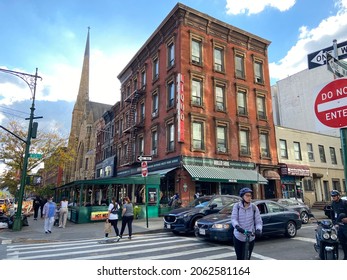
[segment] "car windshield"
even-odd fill
[[[189,203],[189,207],[193,208],[194,207],[202,207],[206,206],[211,199],[210,197],[206,197],[202,196],[202,197],[197,198],[191,202]]]
[[[232,203],[226,206],[219,211],[220,214],[231,214],[233,206],[234,206],[235,202]]]

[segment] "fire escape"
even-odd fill
[[[145,86],[140,89],[136,90],[124,100],[124,101],[130,105],[129,110],[126,114],[123,133],[128,135],[128,140],[127,151],[126,156],[121,164],[122,166],[131,165],[137,162],[137,158],[138,154],[136,154],[136,138],[140,130],[144,129],[144,119],[141,115],[140,119],[137,113],[138,102],[145,92]]]

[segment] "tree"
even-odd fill
[[[39,128],[36,139],[31,139],[30,153],[41,154],[43,158],[31,158],[30,156],[28,160],[27,175],[34,174],[38,168],[44,164],[47,169],[65,165],[67,162],[71,161],[74,156],[72,152],[67,150],[67,140],[54,131],[48,132],[42,132]],[[13,195],[16,191],[17,187],[20,183],[21,172],[23,168],[24,158],[26,143],[4,130],[0,129],[0,157],[4,162],[6,168],[3,175],[0,178],[0,188],[8,187]],[[7,129],[22,139],[26,139],[27,131],[26,124],[21,124],[15,121],[12,121],[7,124],[6,130]]]

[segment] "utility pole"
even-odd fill
[[[36,74],[39,72],[37,67],[35,75],[14,71],[9,70],[0,68],[0,72],[8,73],[9,74],[14,75],[22,79],[29,87],[32,93],[32,104],[30,110],[31,110],[29,120],[29,124],[28,131],[27,140],[25,141],[26,145],[24,157],[23,167],[21,175],[20,187],[18,200],[17,205],[17,209],[13,226],[13,231],[18,231],[22,229],[22,205],[25,186],[29,154],[32,135],[33,129],[33,120],[37,118],[43,118],[41,117],[34,117],[35,105],[35,99],[37,79],[40,78],[42,81],[42,78]]]

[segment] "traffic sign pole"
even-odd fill
[[[344,172],[345,182],[344,186],[345,192],[346,195],[347,193],[347,128],[341,128],[340,131],[341,144],[343,160]]]

